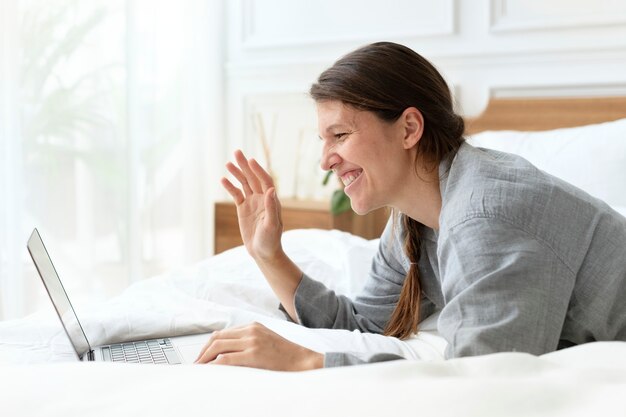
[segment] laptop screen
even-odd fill
[[[40,236],[36,228],[31,235],[27,246],[34,263],[65,330],[78,356],[81,357],[85,353],[91,350],[85,334],[67,295]]]

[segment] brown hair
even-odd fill
[[[357,109],[373,112],[381,119],[390,122],[398,119],[406,108],[415,107],[420,110],[424,118],[424,131],[417,148],[416,167],[418,158],[435,163],[434,170],[444,158],[452,158],[463,142],[464,120],[454,112],[450,91],[444,79],[431,63],[408,47],[390,42],[378,42],[360,48],[344,56],[322,73],[310,89],[310,95],[316,101],[337,100]],[[421,255],[420,223],[401,213],[402,224],[404,231],[404,250],[411,264],[402,288],[398,303],[385,329],[384,334],[401,338],[407,338],[418,329],[421,293],[418,263]]]

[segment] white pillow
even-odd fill
[[[616,121],[578,127],[535,132],[505,131],[487,131],[468,137],[468,142],[474,146],[489,148],[522,156],[540,169],[558,177],[578,187],[613,206],[626,207],[626,119],[621,119]]]

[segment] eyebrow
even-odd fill
[[[334,123],[326,128],[326,132],[328,132],[335,128],[340,127],[344,128],[347,126],[343,123]]]

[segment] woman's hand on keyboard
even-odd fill
[[[215,331],[201,351],[195,363],[205,364],[232,365],[283,371],[298,371],[315,369],[323,367],[323,354],[305,348],[287,340],[259,323],[255,323],[246,326]]]

